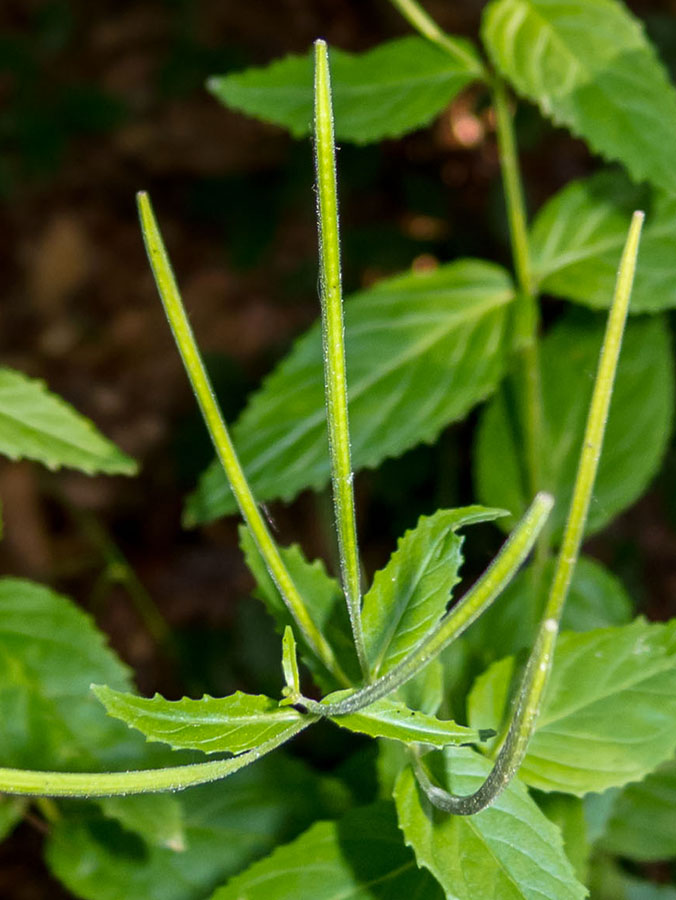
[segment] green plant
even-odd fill
[[[245,521],[240,541],[261,597],[282,633],[282,699],[246,694],[171,701],[134,695],[128,674],[81,613],[45,588],[8,579],[0,584],[2,660],[7,659],[7,736],[0,790],[21,798],[0,805],[0,828],[12,827],[26,795],[89,798],[76,808],[39,801],[53,828],[47,853],[53,870],[81,897],[201,897],[233,875],[214,898],[354,897],[585,897],[589,850],[582,797],[645,780],[603,803],[585,802],[605,852],[647,858],[630,829],[651,792],[670,780],[676,740],[676,620],[659,626],[630,618],[621,587],[597,564],[579,557],[582,539],[639,495],[659,464],[670,428],[673,382],[666,325],[659,317],[629,324],[620,361],[643,216],[635,212],[626,241],[623,205],[635,192],[613,173],[567,188],[546,207],[528,233],[506,89],[469,44],[444,35],[413,0],[392,0],[428,41],[408,38],[359,57],[335,54],[337,134],[363,142],[402,132],[429,120],[460,88],[477,79],[490,86],[496,113],[517,281],[493,264],[470,259],[382,283],[348,304],[343,331],[333,129],[326,45],[317,41],[314,95],[322,318],[254,398],[235,430],[249,474],[245,475],[207,379],[146,194],[138,196],[144,239],[165,310],[228,483],[212,467],[187,512],[194,522],[239,507]],[[676,132],[676,100],[643,36],[623,7],[609,0],[493,0],[485,11],[484,40],[495,64],[515,86],[637,177],[673,181],[667,139]],[[461,528],[474,522],[509,521],[508,512],[476,505],[422,517],[362,595],[351,472],[426,439],[492,393],[476,442],[477,492],[522,517],[484,575],[447,611],[462,559]],[[378,761],[382,801],[349,809],[344,785],[269,752],[320,720],[381,740]],[[332,479],[342,585],[295,547],[278,549],[256,501],[324,483]],[[288,59],[268,69],[213,81],[213,88],[230,103],[303,132],[308,115],[310,60]],[[610,311],[593,391],[587,374],[602,341],[598,321],[564,317],[540,343],[537,294],[543,290]],[[626,111],[636,90],[665,138],[652,145],[630,115],[620,135],[597,112],[613,104]],[[631,897],[636,885],[602,855],[591,872],[595,890]],[[670,225],[670,198],[658,198],[642,246],[660,260]],[[633,311],[668,307],[669,292],[638,268]],[[467,724],[457,724],[448,712],[454,676],[471,677],[481,666],[467,694]],[[325,697],[305,696],[297,653]],[[245,865],[305,827],[302,835],[235,876]],[[84,691],[86,678],[111,716],[106,719]],[[191,750],[230,756],[196,763]],[[373,91],[358,106],[351,96],[366,83]],[[345,350],[352,383],[349,435]],[[314,388],[318,368],[324,369],[325,397]],[[571,34],[586,68],[571,59]],[[140,734],[179,753],[141,744]],[[520,40],[537,49],[534,59],[519,50]],[[182,796],[156,793],[200,785]],[[254,828],[247,817],[260,806],[262,818]],[[532,566],[515,575],[535,545]],[[48,642],[58,625],[62,649]],[[659,837],[671,849],[669,823]],[[617,283],[611,281],[624,243]],[[256,762],[231,782],[221,780]],[[397,65],[395,86],[385,76]]]

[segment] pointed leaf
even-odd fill
[[[676,620],[665,625],[649,624],[639,619],[629,625],[597,630],[583,634],[568,632],[561,635],[557,644],[553,668],[534,735],[519,773],[521,779],[531,786],[547,791],[559,791],[580,795],[591,791],[599,792],[640,779],[671,757],[676,749]],[[501,717],[496,699],[501,696],[503,708],[514,667],[513,657],[495,664],[477,680],[469,698],[470,724],[477,728],[499,728]]]
[[[426,273],[414,273],[388,279],[348,300],[345,307],[347,365],[353,468],[375,467],[387,457],[399,455],[419,442],[432,442],[447,423],[463,418],[472,407],[492,392],[502,376],[506,359],[505,317],[514,294],[508,274],[496,265],[474,260],[461,260]],[[324,404],[322,346],[318,322],[298,343],[252,399],[232,431],[239,455],[256,496],[261,501],[275,497],[290,500],[303,488],[320,488],[329,482],[329,461]],[[236,511],[234,501],[220,467],[209,467],[195,493],[189,500],[186,517],[190,525]]]
[[[65,807],[63,817],[51,826],[47,840],[46,859],[52,873],[64,883],[73,895],[94,900],[202,900],[222,882],[274,847],[277,842],[290,840],[319,817],[333,817],[341,814],[347,802],[346,794],[334,780],[315,776],[306,767],[278,752],[237,773],[225,781],[190,789],[177,795],[185,823],[185,849],[180,852],[148,843],[110,819],[104,819],[94,807],[76,803]]]
[[[331,645],[342,668],[355,683],[359,681],[361,672],[354,648],[344,595],[338,582],[327,574],[323,562],[316,560],[309,564],[297,544],[287,548],[279,548],[285,565],[306,603],[310,616]],[[260,598],[275,621],[279,632],[283,634],[285,628],[292,625],[292,617],[283,601],[247,528],[240,525],[240,543],[247,565],[257,582],[256,595]],[[317,658],[300,633],[298,640],[301,657],[312,673],[319,687],[325,692],[333,690],[338,686],[334,677]]]
[[[364,53],[354,54],[331,48],[330,55],[336,138],[363,144],[398,136],[426,125],[445,108],[462,88],[481,77],[482,66],[477,53],[467,40],[451,38],[460,56],[453,57],[422,38],[413,36],[388,42]],[[225,105],[289,129],[295,138],[311,134],[313,103],[313,67],[312,52],[304,56],[289,56],[263,67],[211,78],[208,83],[209,90]]]
[[[384,699],[375,702],[355,713],[332,717],[333,723],[351,731],[398,741],[409,744],[423,743],[438,747],[442,747],[451,744],[464,744],[478,742],[485,739],[485,735],[451,721],[438,719],[434,716],[410,709],[402,703],[392,700]],[[349,694],[349,691],[339,691],[325,698],[333,702]]]
[[[676,762],[671,760],[639,783],[627,786],[615,801],[601,843],[602,848],[608,852],[640,861],[656,861],[676,858]]]
[[[130,727],[141,731],[148,740],[166,742],[176,749],[197,749],[206,753],[226,751],[235,754],[243,752],[294,729],[304,718],[292,708],[280,708],[276,701],[262,695],[250,695],[239,692],[224,698],[214,698],[206,695],[199,700],[187,698],[172,702],[157,694],[150,699],[116,691],[104,686],[94,686],[93,691],[105,707],[109,715],[122,720]]]
[[[14,459],[30,459],[38,461],[53,469],[65,466],[76,468],[89,474],[98,473],[134,475],[138,465],[101,435],[90,421],[78,413],[58,396],[48,391],[44,383],[7,368],[0,368],[0,452]]]
[[[673,162],[673,148],[676,144],[676,94],[640,23],[622,3],[611,0],[494,0],[485,8],[482,35],[492,61],[521,94],[537,103],[543,113],[585,139],[592,150],[607,158],[621,161],[636,181],[648,180],[672,193],[676,192],[676,173]]]
[[[676,273],[672,264],[673,250],[676,239],[676,199],[658,194],[652,204],[645,189],[636,188],[618,171],[604,171],[589,178],[571,183],[552,198],[538,214],[531,230],[532,263],[541,291],[600,309],[608,309],[613,296],[618,264],[626,238],[627,225],[634,209],[647,209],[646,224],[642,233],[639,261],[632,292],[630,313],[649,312],[676,306]]]
[[[415,527],[404,534],[386,566],[375,574],[372,586],[364,597],[362,617],[366,654],[374,677],[387,673],[401,661],[408,653],[437,623],[446,610],[453,588],[459,581],[459,570],[462,560],[461,549],[463,539],[455,533],[463,525],[488,521],[504,515],[503,511],[474,506],[455,510],[441,510],[429,517],[422,516]]]
[[[668,328],[662,316],[633,321],[627,325],[611,406],[605,441],[587,524],[587,533],[594,533],[637,499],[660,467],[672,425],[674,386],[673,365]],[[542,351],[542,386],[545,426],[542,452],[543,468],[543,487],[556,497],[556,504],[549,521],[555,540],[560,539],[571,496],[605,323],[601,319],[578,310],[562,318],[544,340]],[[503,506],[519,517],[529,501],[520,464],[521,453],[512,408],[504,388],[483,412],[476,447],[477,491],[483,502]],[[506,528],[514,519],[503,519]]]
[[[395,800],[400,824],[407,844],[413,847],[419,864],[430,870],[450,897],[459,900],[569,900],[586,897],[587,891],[576,879],[571,865],[565,855],[560,832],[543,814],[518,780],[514,780],[489,808],[473,816],[453,816],[436,811],[418,788],[411,768],[407,767],[400,775],[395,790]],[[452,748],[443,752],[443,768],[440,773],[446,789],[458,794],[468,794],[478,789],[492,765],[468,748]]]
[[[42,586],[20,579],[0,578],[0,756],[0,765],[29,768],[83,770],[141,762],[144,756],[144,741],[133,737],[124,727],[108,718],[89,690],[92,680],[105,681],[124,691],[132,688],[129,671],[106,645],[104,636],[97,631],[91,619],[66,598]]]
[[[339,900],[398,900],[405,897],[414,897],[418,900],[442,900],[444,895],[439,886],[428,874],[418,870],[413,854],[403,844],[391,803],[379,803],[372,806],[354,809],[338,822],[318,822],[292,843],[279,848],[268,857],[256,863],[216,892],[210,900]]]

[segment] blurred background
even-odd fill
[[[278,641],[257,605],[247,602],[252,585],[237,546],[236,522],[231,518],[191,532],[181,528],[181,504],[212,455],[148,270],[135,212],[135,191],[150,191],[195,330],[229,421],[233,420],[258,382],[318,314],[312,159],[309,142],[295,142],[282,131],[223,109],[204,88],[205,78],[305,50],[318,35],[346,50],[360,51],[409,30],[385,0],[69,0],[2,0],[0,6],[0,336],[1,362],[43,379],[142,465],[138,478],[89,478],[70,471],[51,473],[31,464],[0,462],[0,494],[6,523],[0,554],[2,573],[32,577],[67,593],[92,612],[122,657],[136,670],[140,690],[175,696],[246,689],[279,691]],[[480,91],[470,88],[431,127],[399,141],[366,148],[344,146],[339,153],[345,282],[347,292],[409,267],[473,255],[510,263],[491,111]],[[386,560],[398,536],[424,512],[473,500],[468,463],[473,420],[448,429],[435,447],[422,447],[357,478],[360,532],[366,566],[371,572]],[[592,543],[591,551],[613,567],[633,592],[641,610],[658,619],[676,614],[676,455],[672,450],[660,481],[649,495]],[[581,143],[543,121],[534,109],[522,103],[517,120],[530,211],[534,211],[563,184],[598,167]],[[309,555],[334,559],[329,498],[305,493],[291,506],[273,505],[270,511],[281,543],[299,541]],[[644,20],[672,73],[676,62],[676,3],[672,0],[630,0],[627,5]],[[483,1],[428,0],[427,10],[451,33],[476,36]],[[467,549],[469,576],[488,560],[500,539],[486,526]],[[22,828],[0,851],[0,864],[20,865],[22,843],[34,839]],[[23,871],[27,896],[44,897],[36,873]]]

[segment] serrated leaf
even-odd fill
[[[408,744],[423,743],[438,747],[443,747],[449,744],[464,744],[478,742],[486,737],[475,730],[457,724],[452,721],[438,719],[434,716],[410,709],[402,703],[387,698],[375,702],[354,713],[332,717],[333,723],[351,731],[402,742]],[[327,702],[332,702],[348,695],[351,691],[339,691],[326,698]]]
[[[408,653],[437,623],[446,610],[453,588],[459,581],[459,570],[462,560],[461,550],[463,539],[455,532],[465,525],[492,520],[502,515],[503,511],[474,506],[453,510],[441,510],[430,516],[422,516],[415,527],[404,534],[386,566],[375,574],[372,586],[363,599],[362,620],[366,653],[373,678],[385,674],[397,665]]]
[[[167,794],[140,794],[126,797],[110,797],[98,799],[97,804],[106,818],[116,820],[126,829],[142,837],[148,845],[164,847],[177,852],[186,850],[186,839],[183,818],[183,809],[178,797]]]
[[[132,694],[115,691],[105,686],[94,686],[93,691],[111,716],[120,719],[130,727],[141,731],[149,741],[165,742],[175,749],[196,749],[207,753],[218,752],[241,753],[293,730],[304,718],[293,708],[281,708],[276,700],[260,695],[251,695],[239,692],[224,698],[214,698],[206,695],[198,700],[187,698],[172,702],[157,694],[152,698],[143,698]]]
[[[279,549],[285,565],[306,603],[310,616],[331,645],[342,668],[356,684],[360,679],[361,674],[353,643],[344,595],[337,581],[328,575],[323,563],[319,559],[309,564],[298,544]],[[280,635],[293,621],[291,615],[283,601],[247,528],[240,525],[240,543],[247,565],[257,582],[256,594],[262,601],[275,621]],[[335,690],[338,686],[334,677],[317,657],[299,632],[298,644],[302,659],[311,671],[319,687],[325,692]]]
[[[571,865],[565,855],[560,832],[543,814],[516,778],[489,808],[473,816],[454,816],[436,811],[418,788],[411,768],[407,767],[399,776],[395,790],[395,800],[400,824],[407,844],[414,849],[418,864],[430,870],[444,888],[447,897],[462,900],[570,900],[586,897],[587,891],[576,879]],[[492,765],[468,748],[454,748],[444,751],[438,772],[446,789],[458,794],[469,794],[479,788]]]
[[[44,383],[7,368],[0,368],[0,452],[15,460],[25,458],[41,462],[50,468],[65,466],[75,468],[90,474],[99,473],[133,475],[137,470],[137,463],[119,450],[96,430],[93,424],[56,395],[48,391]]]
[[[676,748],[676,620],[664,625],[647,623],[639,619],[629,625],[597,630],[583,634],[563,633],[558,640],[553,667],[534,734],[519,772],[521,780],[538,789],[582,795],[639,780],[672,756]],[[502,717],[498,709],[501,704],[504,710],[508,686],[514,672],[514,659],[508,658],[495,664],[477,680],[469,699],[469,723],[477,728],[498,728]]]
[[[126,728],[108,718],[89,690],[92,680],[105,681],[122,690],[131,689],[130,673],[109,648],[89,617],[66,598],[45,587],[20,579],[0,578],[0,761],[1,765],[29,768],[83,770],[138,763],[144,758],[144,741],[133,737]]]
[[[644,33],[643,26],[622,3],[611,0],[493,0],[484,11],[482,37],[493,63],[521,94],[537,103],[544,114],[586,140],[592,150],[609,159],[621,161],[635,181],[647,180],[672,193],[676,191],[673,148],[676,144],[676,96],[664,69]]]
[[[671,429],[673,414],[674,377],[668,328],[662,316],[628,322],[612,398],[603,450],[588,519],[587,534],[597,531],[638,498],[659,469]],[[556,504],[549,521],[555,542],[560,538],[570,502],[605,324],[600,318],[577,310],[561,319],[545,338],[542,347],[542,389],[545,424],[541,452],[543,467],[543,487],[555,496]],[[503,506],[519,517],[530,501],[520,464],[521,444],[506,386],[501,389],[482,414],[475,451],[476,491],[483,502]],[[502,519],[508,529],[514,519]]]
[[[444,895],[439,886],[428,874],[418,870],[413,855],[403,843],[391,803],[379,803],[371,806],[354,809],[338,822],[318,822],[291,844],[281,847],[218,890],[210,900],[339,900],[399,900],[403,897],[414,897],[418,900],[442,900]]]
[[[482,64],[473,46],[466,39],[450,38],[460,56],[453,57],[422,38],[413,36],[390,41],[359,55],[331,48],[330,56],[336,139],[364,144],[398,136],[426,125],[447,106],[460,90],[482,75]],[[295,138],[311,134],[313,114],[313,55],[311,51],[304,56],[290,56],[273,62],[268,66],[210,78],[208,84],[210,91],[225,105],[288,129]]]
[[[533,269],[541,291],[599,309],[608,309],[613,297],[618,265],[632,211],[647,208],[646,224],[642,233],[639,260],[633,287],[630,308],[631,313],[651,312],[676,306],[676,274],[672,263],[676,234],[676,201],[667,195],[657,195],[653,204],[647,191],[633,185],[619,171],[606,171],[571,183],[553,197],[538,214],[531,229],[531,248]]]
[[[94,807],[83,808],[82,802],[70,805],[63,818],[52,826],[47,840],[46,857],[50,869],[75,896],[93,900],[202,900],[222,882],[282,841],[289,841],[318,817],[333,817],[342,813],[347,802],[347,795],[334,780],[315,776],[303,765],[278,752],[220,782],[190,789],[176,796],[182,808],[185,827],[185,850],[178,851],[147,843],[115,822],[103,818]]]
[[[676,858],[676,762],[670,761],[639,783],[628,785],[614,801],[601,844],[602,848],[611,853],[640,861],[657,861]]]
[[[508,654],[513,654],[533,644],[554,573],[555,561],[549,560],[538,580],[539,587],[536,597],[534,582],[535,573],[530,566],[520,572],[496,601],[469,629],[463,637],[471,647],[475,658],[485,666]],[[582,556],[577,563],[562,617],[561,630],[583,632],[609,626],[626,624],[631,620],[633,605],[621,582],[598,562]]]
[[[504,372],[507,351],[506,316],[515,292],[508,275],[502,268],[486,262],[466,259],[439,267],[433,272],[405,274],[382,282],[348,300],[345,306],[346,344],[353,468],[373,467],[419,443],[433,441],[447,423],[463,418],[473,406],[492,393]],[[329,482],[330,473],[324,403],[322,341],[318,322],[296,344],[290,354],[266,380],[233,428],[235,444],[255,495],[261,501],[275,497],[290,501],[303,488],[319,489]],[[234,500],[220,467],[213,465],[203,475],[196,493],[188,501],[186,520],[190,525],[236,511]]]

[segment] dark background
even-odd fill
[[[2,0],[0,11],[0,339],[2,363],[43,378],[142,465],[139,478],[87,478],[73,472],[48,473],[36,464],[0,462],[0,490],[5,526],[0,558],[3,573],[27,576],[55,586],[90,610],[123,658],[135,668],[140,690],[176,696],[246,688],[279,690],[278,641],[249,595],[251,582],[238,552],[234,519],[188,533],[180,525],[182,501],[211,455],[208,439],[195,408],[148,270],[135,214],[134,193],[145,188],[152,196],[189,312],[228,418],[233,420],[249,392],[318,313],[310,142],[294,142],[281,131],[223,109],[203,88],[206,77],[266,61],[289,52],[302,52],[319,36],[344,49],[361,50],[410,30],[385,0],[147,0],[136,2]],[[368,148],[342,147],[339,156],[346,289],[351,290],[410,266],[469,254],[509,262],[494,134],[484,96],[471,88],[434,125],[403,140]],[[473,499],[468,467],[472,421],[446,430],[436,446],[419,448],[357,479],[360,531],[366,567],[371,571],[385,561],[398,535],[424,512]],[[676,466],[673,450],[655,490],[591,547],[624,578],[642,610],[659,619],[676,614],[676,541],[674,537]],[[580,142],[544,123],[534,109],[523,104],[517,117],[529,203],[532,212],[565,182],[597,166]],[[61,896],[34,862],[40,834],[27,823],[0,850],[0,897],[34,898]],[[334,557],[329,497],[306,494],[290,507],[271,507],[281,542],[300,541],[310,556]],[[635,0],[628,5],[645,20],[668,66],[676,64],[676,4],[667,0]],[[476,37],[483,1],[428,0],[427,8],[448,31]],[[468,550],[469,575],[488,560],[499,539],[486,527]]]

